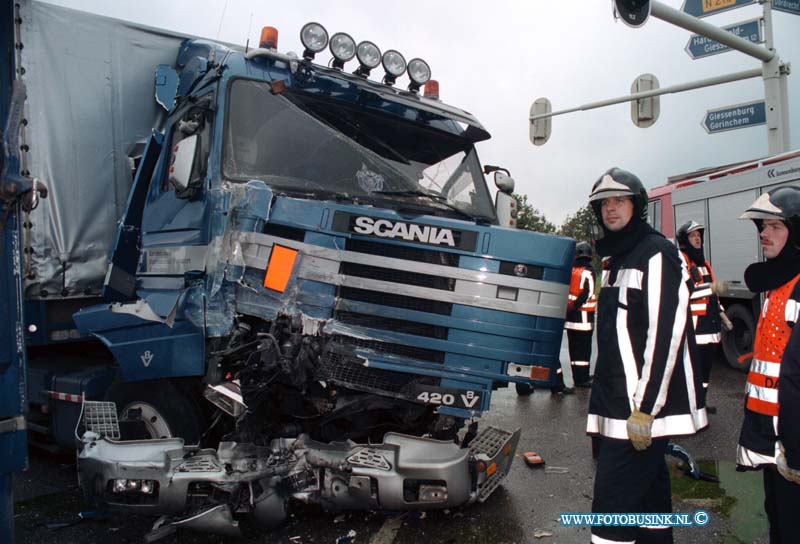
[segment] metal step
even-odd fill
[[[510,471],[514,456],[520,436],[520,429],[512,432],[491,426],[481,430],[478,434],[470,443],[469,447],[471,457],[483,461],[487,467],[486,472],[477,476],[477,498],[479,502],[484,502],[497,488],[505,477]]]
[[[495,457],[502,447],[510,440],[514,433],[495,427],[490,426],[481,430],[478,434],[470,443],[469,447],[471,455],[483,454],[491,458]]]
[[[488,479],[484,483],[478,487],[477,501],[482,503],[497,489],[502,481],[506,476],[505,472],[497,471]]]
[[[83,416],[81,420],[81,425],[84,431],[90,431],[114,440],[119,440],[121,435],[119,425],[116,406],[115,402],[95,401],[88,401],[84,400],[83,407]]]

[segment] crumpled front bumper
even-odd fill
[[[244,485],[258,502],[254,489],[272,488],[284,496],[337,509],[397,510],[451,508],[487,498],[509,471],[520,434],[489,427],[475,437],[467,449],[450,442],[393,433],[386,433],[383,443],[369,445],[345,442],[327,444],[315,442],[302,435],[296,439],[275,439],[268,448],[225,442],[216,450],[186,447],[181,439],[168,439],[116,442],[89,432],[84,435],[78,463],[80,484],[89,498],[108,509],[176,516],[187,515],[190,506],[195,509],[197,497],[211,497],[210,490],[231,491]],[[212,500],[206,505],[216,507]]]

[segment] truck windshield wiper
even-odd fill
[[[472,221],[478,220],[478,218],[473,216],[449,202],[447,198],[441,195],[436,194],[417,189],[411,189],[407,190],[381,191],[373,191],[372,194],[376,194],[394,196],[421,196],[429,198],[444,205],[462,216],[467,218]]]

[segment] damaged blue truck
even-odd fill
[[[497,171],[498,193],[493,200],[474,146],[491,136],[471,114],[443,103],[436,97],[427,64],[339,33],[331,36],[316,23],[303,27],[304,54],[280,53],[272,29],[264,30],[259,48],[226,45],[33,1],[15,3],[13,47],[6,47],[5,68],[13,67],[16,91],[5,96],[24,113],[17,126],[9,115],[8,130],[19,135],[19,177],[30,182],[26,206],[7,196],[4,208],[19,207],[19,270],[24,318],[28,433],[35,446],[78,449],[79,480],[88,499],[104,509],[161,515],[155,533],[185,528],[237,535],[242,517],[268,527],[281,523],[295,499],[333,509],[394,510],[448,508],[486,499],[509,472],[520,432],[477,426],[497,387],[549,385],[556,376],[574,241],[512,228],[511,180]],[[314,60],[329,44],[335,56],[328,67]],[[370,74],[382,60],[386,75],[378,82]],[[396,82],[407,70],[412,82],[404,89]]]

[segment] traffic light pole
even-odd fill
[[[571,108],[548,113],[536,114],[529,117],[531,122],[559,115],[598,108],[621,103],[691,90],[762,76],[762,69],[753,69],[709,78],[691,82],[618,97],[590,103]]]
[[[541,130],[537,125],[537,121],[558,115],[603,107],[610,105],[675,93],[757,77],[762,77],[764,83],[767,120],[768,149],[770,155],[788,151],[790,147],[788,108],[787,76],[789,72],[788,65],[782,64],[774,46],[772,30],[772,0],[762,0],[764,13],[766,47],[760,46],[697,18],[670,7],[657,0],[651,0],[650,5],[650,16],[709,38],[761,61],[761,68],[708,78],[696,81],[586,104],[577,107],[551,112],[532,112],[529,118],[531,125],[531,139],[537,134],[536,145],[546,142],[549,135],[549,126],[546,136],[541,135]]]
[[[781,64],[776,51],[775,57],[764,63],[764,76],[765,97],[767,108],[767,125],[769,145],[772,154],[782,151],[789,151],[791,143],[790,141],[788,91],[788,84],[789,66]],[[773,38],[772,15],[772,0],[767,0],[764,5],[765,36],[766,46],[769,50],[775,51]],[[773,148],[780,151],[772,152]]]

